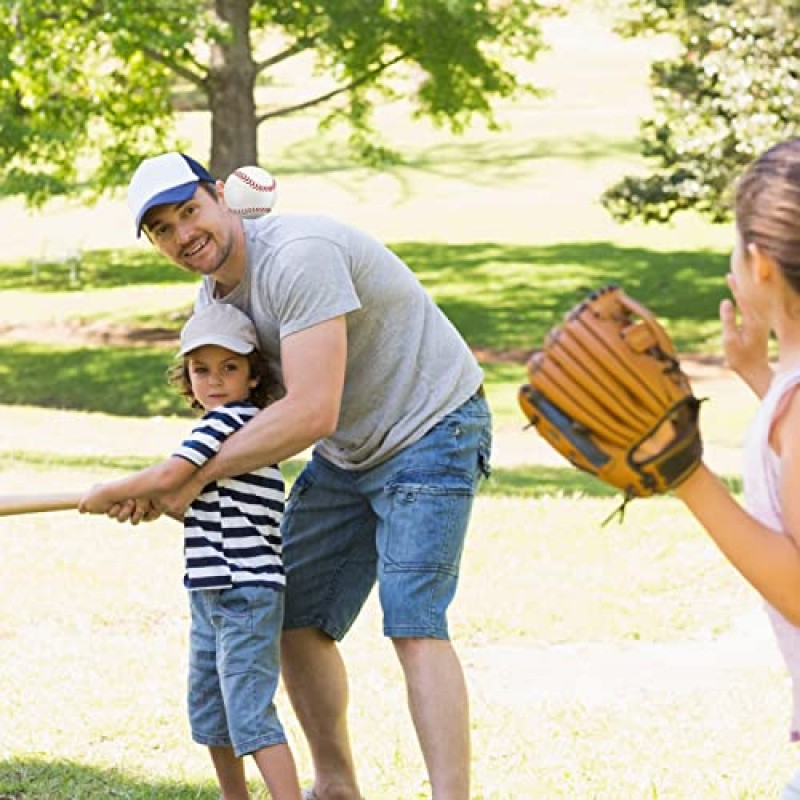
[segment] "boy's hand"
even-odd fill
[[[152,501],[145,499],[129,499],[122,503],[118,503],[107,512],[108,516],[115,519],[119,522],[127,522],[133,525],[137,525],[141,522],[148,522],[156,520],[160,517],[162,512]]]
[[[78,506],[79,513],[103,514],[120,522],[129,522],[135,526],[142,521],[151,521],[156,519],[162,514],[150,500],[130,499],[121,501],[110,495],[105,486],[101,484],[91,488],[81,500]]]
[[[116,499],[108,492],[104,484],[97,484],[90,489],[81,499],[78,506],[79,513],[102,514],[108,514],[113,507],[120,505]]]

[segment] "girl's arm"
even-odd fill
[[[725,486],[703,463],[685,482],[676,488],[675,493],[686,505],[705,529],[727,559],[764,598],[794,624],[800,625],[800,550],[793,535],[783,535],[761,524],[736,502]],[[797,507],[792,513],[800,517],[800,504],[795,500]],[[795,483],[794,496],[800,494]]]
[[[191,479],[197,471],[197,467],[185,459],[177,456],[172,456],[164,461],[151,466],[137,473],[92,487],[80,501],[78,509],[81,513],[107,514],[115,505],[123,504],[131,498],[142,500],[154,500],[178,489]]]

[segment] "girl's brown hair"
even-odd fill
[[[258,407],[263,408],[274,402],[283,395],[283,388],[274,368],[267,358],[257,350],[253,350],[247,357],[251,379],[257,379],[257,385],[251,389],[248,400]],[[188,355],[179,361],[173,364],[167,370],[167,380],[185,398],[192,409],[200,411],[205,411],[193,394],[188,369]]]
[[[793,290],[800,293],[800,138],[794,138],[775,145],[766,151],[748,167],[738,182],[736,189],[735,211],[737,228],[745,244],[755,244],[779,265],[786,281]]]

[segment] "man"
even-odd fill
[[[482,371],[461,337],[398,257],[370,236],[326,217],[311,215],[269,215],[244,222],[225,206],[224,185],[188,155],[169,153],[142,162],[130,182],[128,200],[136,225],[165,256],[179,266],[202,277],[196,308],[229,302],[249,314],[257,327],[261,350],[278,365],[286,394],[226,441],[217,454],[164,507],[179,514],[207,483],[291,458],[313,445],[313,456],[291,490],[282,527],[287,578],[286,614],[282,641],[284,680],[310,747],[315,769],[314,785],[305,795],[316,800],[356,800],[360,797],[347,729],[347,675],[336,643],[348,632],[377,578],[385,634],[392,639],[405,676],[410,709],[435,800],[469,799],[470,746],[467,691],[460,663],[448,637],[446,611],[455,593],[463,544],[478,480],[489,473],[491,418],[481,387]]]

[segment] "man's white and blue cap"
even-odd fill
[[[216,181],[203,166],[187,155],[175,151],[143,160],[131,179],[128,189],[128,205],[135,219],[137,237],[141,235],[142,219],[151,208],[160,205],[182,203],[192,198],[201,182],[213,183]]]

